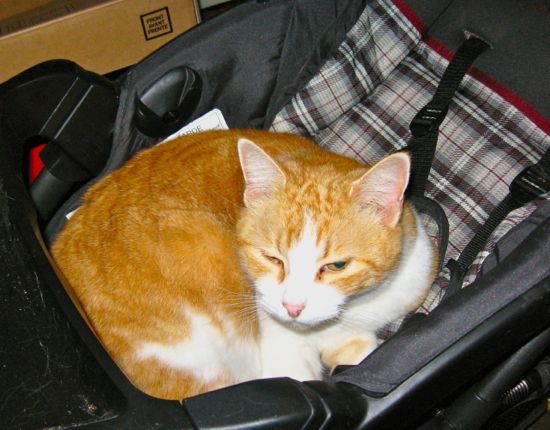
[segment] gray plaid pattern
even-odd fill
[[[370,2],[357,23],[348,33],[348,37],[340,47],[335,56],[327,61],[321,70],[275,119],[272,129],[298,134],[315,136],[318,130],[326,127],[356,105],[382,83],[420,39],[420,33],[400,14],[398,9],[388,2]]]
[[[421,39],[420,34],[392,2],[383,0],[370,3],[335,55],[277,116],[272,126],[273,130],[312,136],[323,148],[372,164],[391,152],[405,147],[411,139],[408,125],[418,110],[430,100],[449,62]],[[478,80],[468,75],[464,80],[451,105],[447,116],[440,129],[438,147],[426,193],[441,204],[449,219],[450,233],[449,244],[445,260],[457,257],[495,207],[507,195],[509,183],[528,165],[537,162],[550,145],[550,136],[509,102]],[[471,283],[479,271],[479,267],[498,239],[533,211],[532,205],[510,215],[495,232],[468,272],[464,285]],[[437,305],[448,282],[448,273],[442,272],[421,310],[427,313]]]

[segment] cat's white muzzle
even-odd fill
[[[337,318],[341,312],[345,297],[337,288],[316,282],[296,284],[285,281],[279,284],[275,278],[267,276],[255,282],[258,295],[258,302],[265,311],[280,321],[287,323],[295,323],[308,326],[314,326]],[[299,313],[295,310],[294,306],[299,306]]]

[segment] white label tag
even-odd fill
[[[228,127],[222,113],[219,109],[213,109],[185,126],[159,143],[164,143],[175,139],[181,136],[185,135],[214,130],[227,130]]]

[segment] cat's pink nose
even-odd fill
[[[287,310],[289,316],[293,318],[297,318],[301,313],[306,306],[305,302],[296,303],[292,303],[284,301],[283,300],[283,305]]]

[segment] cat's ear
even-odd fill
[[[383,218],[384,224],[390,227],[394,227],[399,220],[402,212],[404,193],[409,181],[410,165],[410,156],[404,152],[398,152],[387,157],[376,164],[366,173],[359,179],[353,182],[350,193],[353,199],[357,201],[361,206],[374,206],[379,210]]]
[[[244,175],[245,183],[244,200],[245,206],[249,207],[253,205],[256,200],[266,196],[276,187],[284,185],[286,180],[284,174],[274,160],[258,146],[249,140],[241,137],[238,142],[238,150],[241,167]]]

